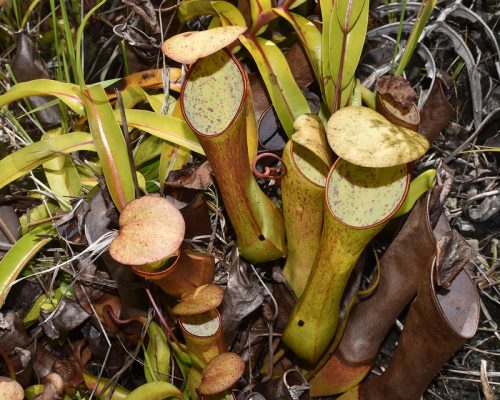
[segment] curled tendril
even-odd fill
[[[277,160],[280,162],[282,161],[280,157],[273,153],[266,152],[258,155],[255,158],[252,164],[252,170],[255,177],[260,179],[275,180],[281,180],[286,174],[286,167],[281,162],[281,167],[279,170],[274,167],[264,166],[264,172],[260,172],[257,168],[258,162],[265,158],[272,158]]]

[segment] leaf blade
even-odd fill
[[[99,84],[88,88],[84,90],[84,100],[87,113],[89,126],[92,136],[103,170],[104,177],[114,203],[120,212],[124,208],[126,204],[135,198],[135,188],[126,144],[121,129],[116,120],[105,91]]]
[[[27,82],[20,83],[13,86],[4,94],[0,96],[0,108],[7,104],[17,100],[31,96],[52,96],[58,98],[74,111],[80,115],[85,115],[85,111],[82,99],[80,95],[80,89],[77,85],[46,79],[40,79]]]
[[[3,305],[6,297],[10,289],[10,285],[17,277],[30,260],[34,257],[43,246],[52,240],[52,238],[45,236],[54,232],[51,223],[46,223],[35,228],[21,237],[5,255],[0,262],[0,309]]]
[[[294,79],[284,56],[280,49],[271,41],[260,38],[240,36],[240,41],[247,49],[251,54],[255,61],[269,93],[274,107],[282,125],[288,136],[293,135],[293,121],[301,115],[311,112],[307,101]]]
[[[142,110],[126,109],[125,112],[128,126],[140,129],[153,135],[161,138],[171,143],[176,144],[203,155],[205,154],[195,134],[189,127],[186,122],[181,119],[172,116],[159,114],[149,111]],[[115,116],[119,124],[122,124],[121,118],[118,112],[115,111]]]
[[[82,132],[74,132],[54,138],[48,139],[42,142],[40,141],[25,147],[7,156],[0,161],[0,188],[1,188],[12,182],[45,162],[57,157],[62,153],[65,154],[81,150],[96,151],[90,134]]]
[[[340,0],[333,5],[330,21],[330,25],[328,43],[328,51],[330,74],[332,80],[335,87],[335,91],[333,101],[328,104],[331,111],[335,111],[340,108],[346,105],[351,91],[353,87],[354,78],[354,74],[360,59],[366,35],[368,22],[369,0],[364,0],[362,2],[351,0]]]
[[[318,82],[322,82],[321,59],[321,34],[317,27],[310,21],[300,15],[288,11],[280,8],[273,8],[274,11],[289,22],[295,30],[301,42],[310,62]],[[322,84],[320,86],[323,91]]]

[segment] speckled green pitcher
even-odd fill
[[[370,168],[354,165],[342,159],[337,159],[328,176],[326,186],[326,203],[320,247],[303,295],[295,307],[283,336],[284,343],[300,358],[313,365],[323,353],[334,336],[338,323],[341,298],[350,275],[360,254],[372,238],[381,230],[402,204],[407,194],[410,178],[407,165],[401,165],[385,168]]]
[[[182,88],[180,100],[183,114],[186,121],[196,134],[212,167],[224,204],[236,234],[238,247],[242,256],[252,262],[264,262],[286,256],[285,235],[283,217],[280,211],[262,191],[254,178],[250,168],[249,153],[247,142],[247,112],[253,112],[250,107],[246,107],[249,88],[248,79],[241,65],[229,51],[221,50],[196,62],[189,70]]]

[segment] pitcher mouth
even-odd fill
[[[196,316],[182,316],[178,317],[179,325],[181,328],[183,333],[193,338],[201,339],[214,337],[221,331],[222,327],[222,323],[221,316],[217,309],[214,309],[198,315],[206,314],[208,320],[200,324],[201,325],[208,323],[213,323],[211,322],[217,321],[218,323],[217,328],[207,335],[198,335],[187,329],[187,324],[181,320],[184,319],[194,318]],[[208,319],[209,315],[212,318]]]
[[[479,322],[480,314],[479,297],[473,283],[465,270],[461,271],[452,282],[450,288],[444,289],[439,287],[434,284],[434,279],[437,267],[437,261],[434,257],[430,277],[433,289],[432,296],[444,321],[446,321],[448,328],[456,334],[465,339],[469,339],[474,336]]]
[[[409,191],[411,180],[411,169],[409,164],[405,164],[393,167],[377,168],[363,167],[350,163],[344,159],[338,158],[333,165],[326,179],[325,192],[325,200],[329,212],[333,217],[337,221],[343,225],[352,229],[360,230],[364,230],[376,227],[382,225],[393,217],[402,205]],[[371,171],[375,173],[392,170],[397,172],[398,168],[407,170],[404,175],[405,182],[403,190],[398,193],[399,200],[391,208],[390,212],[384,214],[378,219],[376,219],[372,222],[365,225],[358,225],[347,222],[339,215],[339,211],[335,212],[332,197],[336,196],[340,198],[338,191],[342,189],[333,187],[332,183],[333,177],[337,172],[342,163],[361,170]],[[354,179],[348,171],[345,177],[340,175],[339,182],[343,181],[347,182],[349,178]],[[383,199],[384,193],[382,189],[389,186],[381,186],[381,192],[379,198]],[[354,199],[341,199],[336,203],[351,201]],[[354,211],[360,207],[348,207],[347,211]],[[398,182],[401,178],[394,181]],[[343,214],[347,215],[346,210]],[[364,186],[358,186],[360,189]]]
[[[129,266],[133,271],[133,272],[142,277],[148,280],[156,281],[162,279],[167,276],[171,274],[178,266],[181,255],[182,250],[178,250],[176,255],[175,254],[161,267],[156,271],[147,271],[142,269],[137,266]]]
[[[243,111],[248,93],[249,87],[248,79],[245,71],[236,58],[228,49],[225,48],[219,51],[225,52],[228,57],[228,62],[232,62],[237,68],[241,76],[243,88],[241,99],[239,104],[231,120],[222,131],[211,134],[204,133],[198,130],[194,125],[187,114],[185,100],[185,91],[186,87],[189,83],[189,79],[195,68],[197,63],[199,63],[201,59],[191,66],[187,72],[181,88],[181,93],[179,98],[181,106],[181,111],[184,119],[190,128],[194,131],[196,135],[207,138],[219,137],[229,130],[235,123]]]

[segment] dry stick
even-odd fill
[[[500,109],[495,109],[485,118],[475,132],[473,133],[461,144],[445,159],[445,163],[447,164],[460,152],[469,144],[475,145],[476,139],[489,123],[492,118],[498,113]]]
[[[12,244],[16,243],[16,239],[11,232],[3,220],[0,217],[0,229],[11,243]]]
[[[153,298],[153,297],[149,289],[150,288],[145,288],[149,300],[155,311],[161,323],[167,332],[171,340],[175,342],[177,345],[182,351],[187,353],[188,352],[184,349],[184,345],[182,345],[178,340],[168,324],[167,323],[157,305]]]
[[[177,4],[174,5],[163,9],[162,6],[159,6],[161,7],[154,10],[160,13],[168,12],[176,9],[180,7],[186,0],[180,0],[182,1],[178,1]],[[163,2],[162,3],[163,5]]]
[[[480,307],[487,319],[488,324],[494,329],[493,333],[497,338],[500,342],[500,334],[498,331],[498,327],[497,323],[493,320],[482,299],[480,299]]]
[[[3,359],[8,369],[9,373],[10,376],[12,380],[16,380],[15,371],[13,364],[11,360],[5,350],[1,347],[0,348],[0,355]]]
[[[265,290],[269,295],[273,303],[274,307],[274,311],[273,315],[267,322],[269,330],[268,347],[269,347],[268,352],[268,369],[267,374],[262,380],[262,382],[267,382],[272,378],[273,368],[273,357],[274,353],[273,344],[273,334],[274,322],[277,317],[279,312],[279,308],[277,302],[272,293],[266,285],[252,264],[249,264],[252,270],[261,284]]]

